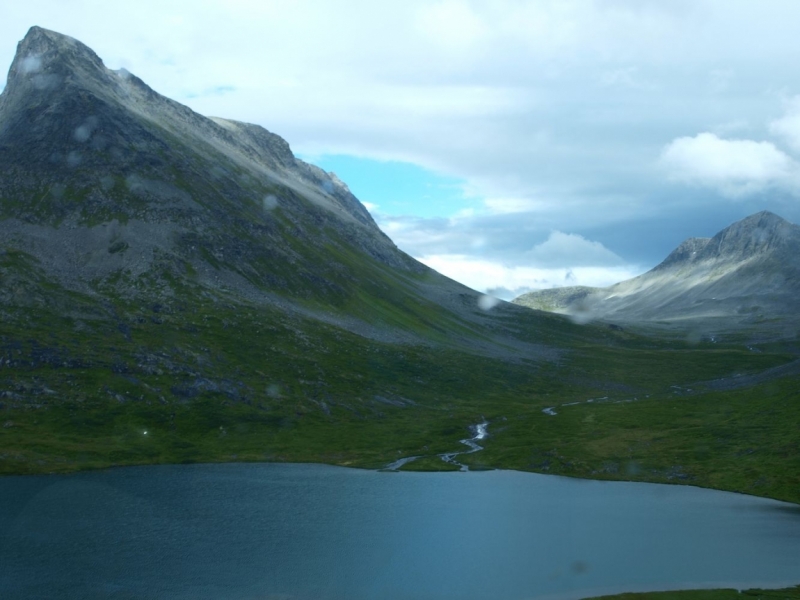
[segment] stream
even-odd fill
[[[474,453],[484,448],[475,442],[484,439],[488,436],[487,429],[489,424],[486,420],[481,423],[469,426],[472,437],[459,440],[461,444],[465,445],[470,449],[458,452],[443,453],[438,455],[444,462],[458,466],[461,472],[468,472],[470,467],[455,460],[457,456]],[[401,458],[395,461],[383,468],[384,471],[396,471],[406,464],[423,457],[424,456],[413,456]]]

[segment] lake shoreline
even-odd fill
[[[800,599],[800,585],[786,584],[776,584],[779,586],[755,586],[746,588],[705,588],[626,592],[606,595],[585,597],[580,600],[745,600],[749,597],[778,597],[785,600],[793,600]]]
[[[384,467],[367,466],[320,461],[292,460],[229,460],[188,461],[180,463],[166,462],[142,462],[104,465],[60,471],[48,471],[17,473],[0,473],[0,481],[7,477],[29,477],[70,475],[117,469],[154,466],[179,466],[241,464],[283,464],[327,466],[358,470],[391,473],[417,473],[424,474],[464,472],[448,468],[448,462],[441,461],[443,468],[422,470],[406,469],[389,470]],[[504,471],[565,478],[573,480],[587,481],[652,484],[717,491],[781,502],[800,509],[800,502],[777,497],[746,492],[739,490],[708,486],[701,484],[659,480],[613,478],[606,474],[596,477],[585,477],[562,473],[554,473],[497,466],[470,467],[468,473],[483,473],[497,471]],[[416,460],[440,456],[436,454],[414,457]]]

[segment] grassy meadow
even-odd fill
[[[378,342],[337,328],[260,306],[234,305],[217,299],[149,306],[121,300],[103,305],[79,299],[68,317],[46,302],[32,309],[6,307],[0,338],[0,474],[64,472],[133,464],[239,461],[319,462],[376,469],[404,456],[423,456],[404,468],[418,470],[449,470],[435,454],[459,450],[470,425],[488,419],[490,433],[481,452],[460,457],[472,468],[506,468],[590,478],[669,482],[712,487],[800,502],[800,412],[795,375],[760,380],[753,375],[790,363],[795,355],[778,344],[755,351],[744,344],[693,344],[644,337],[598,324],[579,326],[559,317],[532,312],[514,321],[518,339],[560,349],[551,357],[493,357],[453,347]],[[419,326],[428,330],[436,325],[433,315]],[[718,380],[735,382],[721,391]]]

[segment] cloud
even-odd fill
[[[624,237],[624,243],[614,242],[619,237],[618,226],[612,222],[597,230],[597,223],[587,229],[586,222],[578,213],[572,220],[573,231],[565,233],[551,225],[555,217],[547,212],[502,214],[479,212],[454,218],[425,218],[409,216],[390,216],[378,212],[373,214],[378,225],[402,250],[415,257],[446,255],[462,255],[511,267],[564,268],[582,266],[615,267],[625,264],[636,265],[630,269],[641,271],[658,263],[686,237],[713,234],[717,230],[697,227],[675,237],[665,236],[660,243],[654,243],[661,234],[653,236],[652,228],[642,223]],[[662,220],[658,228],[663,229],[674,225]],[[594,230],[601,238],[591,238]],[[654,245],[653,249],[647,246],[648,240]],[[684,216],[676,222],[686,221]]]
[[[610,267],[594,266],[566,268],[530,267],[510,267],[497,262],[466,255],[451,254],[423,256],[419,260],[437,271],[474,289],[505,299],[510,299],[525,291],[572,285],[585,285],[595,287],[603,287],[637,276],[641,271],[628,265]]]
[[[489,29],[485,20],[475,13],[467,3],[456,0],[444,0],[444,1],[422,6],[419,10],[417,16],[417,24],[420,31],[434,43],[450,50],[462,52],[483,38],[487,34]]]
[[[600,85],[608,87],[617,87],[646,90],[651,91],[656,90],[658,86],[641,78],[638,67],[629,66],[601,72],[597,78]]]
[[[717,94],[722,94],[728,90],[735,76],[733,69],[715,69],[710,72],[708,85],[710,93]]]
[[[508,214],[530,212],[535,210],[542,205],[542,201],[534,198],[514,197],[508,197],[504,198],[486,198],[483,203],[492,211],[497,213]]]
[[[761,191],[771,186],[792,186],[799,166],[793,159],[770,142],[746,140],[725,140],[712,133],[705,132],[692,137],[680,137],[668,144],[661,153],[660,162],[674,181],[716,188],[725,196],[737,197]]]
[[[782,138],[794,151],[800,151],[800,96],[796,96],[789,101],[786,112],[783,117],[773,121],[769,124],[769,130],[772,134]]]
[[[229,85],[216,85],[207,88],[201,91],[193,91],[185,92],[184,96],[189,99],[201,98],[211,96],[221,96],[232,93],[236,91],[236,87]]]
[[[407,253],[436,270],[479,291],[507,300],[531,290],[574,285],[605,286],[636,276],[646,269],[640,265],[626,261],[604,245],[581,234],[543,229],[539,219],[530,213],[508,214],[479,213],[450,219],[438,218],[395,217],[377,213],[376,219],[380,227]],[[538,238],[538,243],[530,244]]]
[[[27,56],[21,60],[20,65],[20,72],[24,74],[28,74],[33,73],[40,71],[42,63],[40,57],[36,56]]]
[[[581,235],[564,233],[560,231],[552,231],[548,239],[525,253],[525,258],[535,265],[545,265],[549,267],[563,267],[613,265],[618,265],[622,263],[622,259],[599,242],[588,240]]]
[[[486,295],[505,300],[512,300],[521,295],[534,290],[534,288],[525,286],[511,289],[501,286],[497,287],[490,287],[485,290]]]
[[[364,206],[370,213],[374,213],[378,210],[379,206],[377,204],[362,200],[361,202]]]

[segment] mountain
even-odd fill
[[[33,26],[18,46],[0,101],[0,416],[0,473],[161,460],[219,460],[219,456],[345,461],[348,455],[387,457],[385,445],[397,448],[396,435],[376,434],[382,423],[413,422],[416,437],[437,440],[445,430],[454,441],[482,412],[462,400],[472,394],[489,397],[521,383],[529,372],[554,364],[563,353],[563,341],[576,335],[564,322],[503,303],[487,311],[479,307],[480,294],[437,273],[403,253],[377,226],[367,210],[336,176],[295,158],[286,140],[257,125],[203,116],[155,92],[131,72],[109,70],[92,50],[74,38]],[[142,445],[141,430],[164,432],[160,449]]]
[[[663,262],[642,275],[606,288],[565,288],[532,292],[518,297],[513,303],[534,308],[569,314],[580,320],[599,319],[621,323],[657,324],[715,330],[770,330],[783,333],[788,323],[797,324],[800,309],[800,228],[767,210],[750,216],[725,228],[712,238],[690,238],[678,246]]]
[[[486,331],[471,337],[468,330],[485,322],[485,313],[477,307],[478,294],[436,273],[397,249],[343,182],[334,175],[295,158],[285,140],[259,126],[218,118],[207,118],[159,94],[129,72],[109,70],[90,48],[67,36],[34,26],[19,44],[0,103],[0,244],[7,254],[24,252],[16,261],[36,264],[35,273],[24,267],[12,273],[7,266],[0,300],[20,302],[45,302],[39,281],[96,298],[104,294],[162,304],[198,295],[269,306],[289,314],[330,323],[369,338],[431,343],[431,335],[440,342],[478,349],[486,345]],[[459,322],[464,336],[441,336],[442,327]],[[52,305],[58,295],[54,289],[45,296]]]
[[[324,260],[336,272],[331,256],[333,248],[354,248],[378,262],[408,272],[421,273],[426,269],[400,252],[377,227],[366,210],[337,177],[294,158],[286,141],[258,126],[202,116],[158,94],[130,72],[108,70],[93,51],[74,39],[35,26],[19,44],[0,103],[0,163],[5,171],[0,187],[3,220],[2,239],[20,239],[48,273],[69,287],[83,288],[122,269],[136,277],[147,274],[163,285],[165,273],[182,273],[188,268],[197,269],[196,283],[214,288],[226,286],[248,296],[265,289],[298,294],[324,292],[333,296],[344,292],[332,277],[319,282],[317,263]],[[136,286],[119,284],[117,288],[135,295]],[[282,272],[276,265],[291,265],[291,273]]]
[[[70,37],[34,26],[20,43],[0,99],[0,474],[51,473],[132,464],[240,461],[296,461],[379,468],[417,457],[402,468],[439,470],[457,468],[439,457],[452,456],[476,424],[488,423],[482,451],[460,456],[458,461],[483,468],[500,467],[591,477],[691,482],[737,490],[756,481],[757,493],[795,500],[799,486],[784,474],[800,472],[785,457],[795,456],[796,406],[783,400],[799,368],[788,345],[750,347],[647,337],[599,324],[578,325],[564,317],[502,302],[485,311],[479,294],[420,264],[397,248],[338,177],[295,158],[285,140],[259,126],[203,116],[157,93],[130,72],[109,70],[92,50]],[[795,226],[777,224],[736,242],[732,234],[715,247],[710,242],[680,251],[663,272],[726,264],[736,247],[744,263],[755,247],[781,248],[790,257]],[[778,263],[753,263],[752,269],[785,273]],[[677,391],[694,394],[695,403],[673,403]],[[740,453],[757,446],[743,473]],[[710,443],[701,435],[714,431],[713,452],[699,451]],[[682,419],[706,425],[687,430]]]

